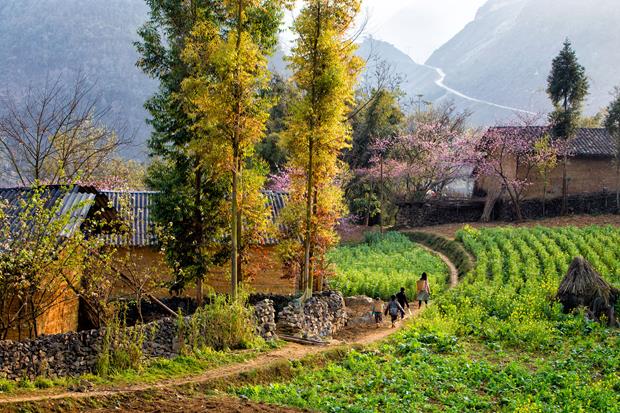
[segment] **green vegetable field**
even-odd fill
[[[306,372],[287,383],[244,387],[236,392],[256,400],[332,412],[502,411],[513,412],[620,412],[620,332],[586,320],[582,314],[563,314],[560,305],[551,300],[573,256],[581,255],[588,259],[603,276],[617,286],[620,281],[620,230],[611,227],[514,229],[504,228],[477,230],[466,226],[456,236],[477,259],[476,267],[462,279],[458,287],[437,295],[433,305],[405,329],[382,344],[364,351],[351,351],[345,359],[315,371]]]
[[[399,233],[393,232],[384,235],[376,234],[368,234],[365,243],[355,246],[344,246],[334,249],[329,255],[330,261],[336,265],[336,277],[330,280],[330,287],[340,291],[346,296],[358,295],[377,296],[387,300],[393,294],[399,291],[400,287],[405,287],[411,297],[414,295],[416,282],[424,271],[428,274],[431,291],[436,292],[445,287],[448,279],[448,270],[445,264],[438,258],[412,242],[405,236]]]

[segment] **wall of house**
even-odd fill
[[[57,297],[45,313],[37,318],[37,336],[44,335],[59,334],[78,330],[78,322],[79,299],[72,291],[68,290],[63,285],[64,292]],[[9,330],[6,338],[9,340],[19,340],[31,338],[32,332],[28,332],[28,327],[24,325],[21,329],[16,327]],[[16,314],[19,309],[19,303],[14,303],[8,311],[8,314],[12,315]]]
[[[585,158],[573,158],[568,161],[567,167],[568,187],[568,195],[593,194],[616,191],[616,175],[614,163],[609,159]],[[548,173],[547,181],[547,199],[562,197],[562,166],[560,161],[557,167]],[[543,199],[544,179],[536,169],[530,172],[528,181],[532,182],[525,191],[523,199]],[[483,190],[487,193],[491,193],[501,187],[500,181],[486,177],[480,177],[476,183],[476,187]],[[516,171],[521,179],[527,177],[527,171],[522,167],[517,168],[516,162],[508,160],[505,168],[509,176],[515,176],[511,171]],[[509,194],[504,193],[502,198],[507,199]]]
[[[249,252],[248,263],[243,267],[244,273],[243,277],[253,292],[265,294],[281,294],[286,295],[295,293],[294,279],[284,279],[285,272],[282,262],[277,254],[275,246],[258,246],[252,248]],[[216,268],[209,272],[207,280],[207,284],[215,289],[216,292],[223,293],[230,291],[230,263],[229,264]]]
[[[248,283],[253,292],[267,294],[291,294],[295,292],[294,281],[282,278],[284,274],[283,265],[277,254],[274,246],[258,246],[252,248],[249,253],[248,264],[243,267],[245,274],[244,278]],[[122,248],[119,252],[119,265],[135,272],[141,271],[144,275],[151,275],[162,286],[155,289],[154,294],[159,298],[169,297],[170,293],[168,287],[174,279],[173,272],[167,264],[163,255],[158,251],[149,247]],[[218,293],[227,293],[230,289],[230,263],[213,269],[208,274],[206,280],[206,286],[211,287]],[[115,287],[113,295],[117,297],[126,296],[132,292],[125,284],[119,282]],[[189,286],[181,295],[190,296],[194,295],[193,287]]]
[[[616,169],[613,163],[610,159],[582,158],[569,159],[567,166],[568,188],[568,195],[590,194],[608,192],[615,192],[616,188]],[[558,167],[551,171],[548,176],[547,193],[547,199],[557,198],[562,196],[562,167],[560,161]],[[544,180],[537,171],[533,171],[530,177],[532,185],[528,186],[525,195],[525,199],[534,199],[543,197]],[[520,171],[520,175],[523,176],[523,171]]]

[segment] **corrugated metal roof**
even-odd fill
[[[151,217],[151,208],[153,195],[157,195],[157,192],[149,191],[103,191],[109,200],[112,207],[119,211],[121,216],[130,218],[130,226],[128,234],[112,235],[107,235],[106,239],[111,245],[137,247],[153,246],[157,245],[158,241],[155,231],[155,225]],[[268,203],[270,210],[272,222],[276,223],[288,199],[288,193],[269,191],[263,191]],[[260,245],[274,245],[280,241],[271,234],[266,234],[261,238]],[[280,230],[285,230],[285,227],[280,225]]]
[[[69,221],[59,236],[71,236],[78,230],[82,229],[83,224],[90,218],[102,219],[112,222],[116,215],[115,211],[107,207],[107,198],[91,187],[74,186],[69,188],[57,185],[51,185],[40,188],[40,196],[45,202],[45,208],[58,207],[58,216],[69,214]],[[27,187],[17,187],[13,188],[0,188],[0,199],[6,206],[10,221],[11,232],[18,233],[22,224],[21,216],[28,206],[28,202],[35,194],[35,189]]]
[[[267,202],[270,208],[272,222],[275,224],[278,224],[279,233],[285,232],[287,228],[283,225],[278,223],[278,219],[288,200],[289,194],[284,192],[270,191],[263,191],[263,194],[267,197]],[[261,245],[275,245],[280,241],[276,238],[272,237],[267,234],[265,237],[261,237]]]
[[[575,135],[570,144],[570,151],[572,157],[612,158],[616,155],[616,144],[615,140],[605,128],[578,128]],[[527,127],[494,127],[489,129],[489,132],[496,131],[508,131],[511,133],[519,132],[533,139],[542,136],[548,128],[540,126],[531,126]]]
[[[158,192],[144,191],[103,191],[109,200],[112,207],[119,211],[121,217],[125,217],[129,219],[129,232],[126,234],[106,235],[106,241],[112,245],[119,246],[131,246],[135,247],[152,246],[157,245],[158,241],[155,231],[155,227],[150,214],[150,208],[152,200],[152,196]]]

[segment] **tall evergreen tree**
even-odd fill
[[[608,107],[608,113],[604,121],[604,125],[605,127],[614,139],[615,143],[615,155],[616,177],[616,194],[617,210],[620,214],[620,87],[616,87],[614,95],[614,99]]]
[[[562,49],[557,57],[552,61],[552,68],[548,78],[547,92],[555,108],[549,117],[553,130],[553,137],[563,139],[566,144],[563,153],[562,166],[563,170],[562,185],[562,213],[565,214],[567,209],[567,174],[568,148],[570,141],[574,136],[581,114],[583,102],[588,92],[589,86],[584,67],[579,64],[576,53],[568,39],[566,39]]]
[[[148,143],[150,154],[155,161],[149,171],[147,179],[149,186],[161,192],[154,198],[153,212],[154,220],[167,230],[166,258],[177,276],[176,285],[181,288],[186,282],[195,282],[198,303],[202,302],[202,281],[210,265],[218,263],[225,254],[219,249],[221,245],[213,240],[223,235],[225,222],[221,213],[221,204],[227,192],[227,186],[215,172],[212,166],[204,162],[201,152],[195,150],[196,135],[193,129],[195,121],[185,113],[179,96],[182,81],[190,75],[189,66],[180,58],[187,39],[196,23],[200,21],[209,21],[219,24],[224,14],[220,0],[146,0],[150,10],[148,21],[138,30],[141,41],[136,42],[136,47],[141,56],[137,64],[149,76],[160,81],[159,90],[145,105],[151,116],[150,123],[154,131]]]
[[[341,191],[335,180],[340,170],[339,156],[350,140],[350,127],[347,121],[348,105],[353,102],[353,89],[363,62],[354,56],[355,45],[346,35],[353,24],[360,7],[359,0],[306,0],[292,28],[297,37],[290,61],[294,83],[300,92],[300,97],[293,105],[284,144],[290,156],[288,166],[295,172],[292,178],[289,211],[303,241],[303,251],[296,250],[303,255],[301,285],[307,298],[314,288],[314,272],[319,267],[324,267],[326,250],[338,240],[334,230],[337,219],[344,210]]]
[[[262,211],[267,218],[266,202],[259,195],[262,183],[261,179],[243,180],[245,166],[252,155],[255,147],[262,138],[272,103],[265,91],[268,86],[269,74],[267,67],[267,55],[272,52],[277,42],[277,36],[282,16],[283,0],[226,0],[221,2],[223,20],[217,23],[211,19],[202,19],[195,24],[190,37],[186,44],[181,58],[191,67],[191,75],[182,82],[182,92],[187,103],[186,108],[196,122],[194,130],[200,135],[199,148],[211,165],[219,165],[222,171],[227,171],[232,186],[230,207],[231,261],[231,296],[236,297],[240,271],[239,251],[242,240],[242,228],[248,228],[244,215],[260,215],[246,210],[244,214],[244,207]],[[251,208],[247,201],[251,199],[255,201]],[[250,187],[249,182],[258,183]]]

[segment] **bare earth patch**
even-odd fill
[[[464,225],[469,225],[476,228],[489,228],[502,226],[509,227],[533,227],[537,226],[556,227],[570,226],[583,227],[594,225],[606,226],[604,225],[620,226],[620,215],[606,214],[608,215],[598,215],[594,216],[586,215],[582,215],[559,217],[534,220],[530,220],[518,223],[501,221],[488,223],[475,222],[471,223],[460,223],[414,228],[409,229],[404,231],[419,231],[432,233],[440,235],[450,239],[454,238],[456,232],[461,229]]]

